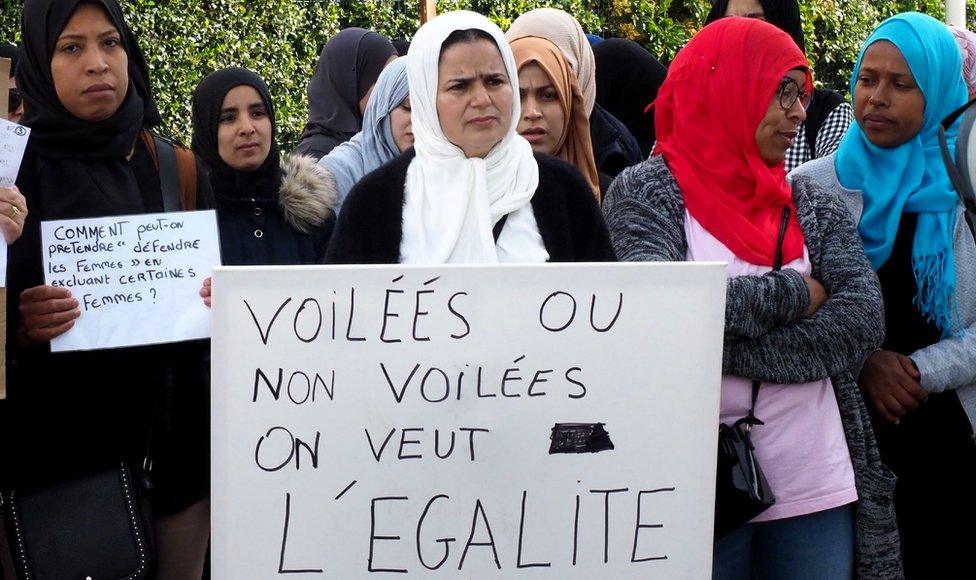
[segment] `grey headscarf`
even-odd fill
[[[356,183],[366,175],[400,154],[392,133],[389,114],[408,96],[408,84],[406,66],[408,57],[399,57],[386,67],[379,76],[365,110],[362,131],[358,133],[350,140],[339,145],[318,162],[332,174],[335,181],[338,199],[340,203]]]

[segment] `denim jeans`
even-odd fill
[[[854,573],[854,503],[844,506],[807,515],[765,522],[747,524],[728,534],[715,543],[713,561],[713,580],[748,580],[754,578],[765,580],[850,580]]]

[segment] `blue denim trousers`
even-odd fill
[[[715,542],[713,560],[713,580],[787,579],[792,580],[850,580],[854,573],[854,503],[844,506],[807,515],[766,522],[746,524]]]

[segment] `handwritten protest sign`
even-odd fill
[[[212,545],[214,579],[361,578],[402,573],[424,578],[706,578],[711,574],[712,528],[726,274],[722,264],[609,264],[521,266],[217,268],[214,274],[214,319],[212,387]]]
[[[14,186],[26,148],[30,132],[29,128],[0,118],[0,187],[10,188]]]
[[[48,285],[68,288],[79,303],[81,315],[72,329],[52,341],[52,351],[82,350],[161,343],[210,337],[210,313],[198,293],[211,268],[220,263],[216,217],[214,211],[195,211],[42,222],[45,281]]]

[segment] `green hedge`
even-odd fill
[[[233,65],[249,67],[267,79],[276,101],[281,144],[287,149],[296,143],[306,118],[305,88],[324,40],[345,26],[361,26],[375,29],[391,38],[409,37],[418,25],[418,0],[208,0],[123,0],[123,5],[150,63],[153,85],[166,125],[166,133],[186,143],[190,134],[190,96],[199,79],[212,70]],[[539,6],[559,7],[575,15],[588,31],[634,39],[666,61],[695,33],[708,10],[710,0],[439,0],[438,10],[473,9],[486,14],[505,29],[518,15]],[[942,0],[801,0],[807,45],[818,83],[843,90],[861,42],[883,17],[905,10],[921,10],[941,19],[945,13]],[[17,39],[22,2],[0,1],[0,39]],[[969,0],[969,14],[976,17],[976,0]]]

